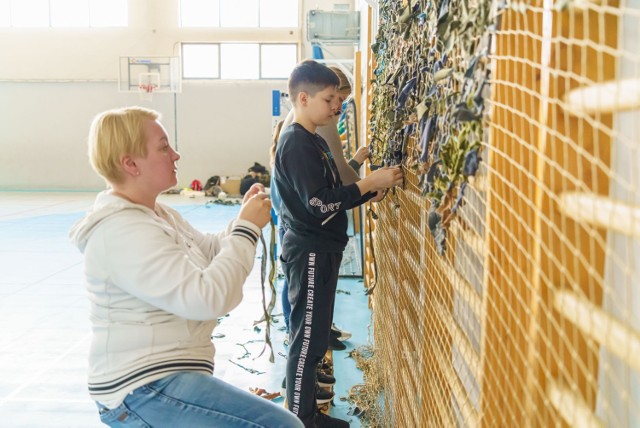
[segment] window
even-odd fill
[[[205,79],[214,79],[220,77],[219,56],[219,45],[215,44],[182,44],[183,70],[183,78],[188,79],[196,78]]]
[[[297,62],[297,44],[225,43],[183,43],[182,48],[183,79],[287,79],[291,71]]]
[[[224,28],[257,28],[259,25],[259,17],[258,0],[244,0],[240,1],[236,0],[220,0],[220,26]]]
[[[89,3],[84,0],[50,0],[50,7],[51,27],[86,27],[89,16]]]
[[[126,27],[128,23],[128,0],[123,0],[0,0],[0,27],[122,27]]]
[[[10,27],[11,23],[11,16],[10,0],[0,0],[0,27]]]
[[[11,7],[11,25],[14,27],[49,27],[49,4],[48,0],[23,0],[21,1],[13,1],[10,3]]]
[[[297,63],[297,46],[289,44],[261,44],[260,61],[261,77],[266,79],[273,78],[287,78]]]
[[[208,27],[239,28],[298,27],[298,20],[299,0],[180,0],[180,26],[185,27]]]
[[[260,0],[260,27],[298,27],[298,0]]]
[[[127,0],[90,0],[90,27],[126,27],[128,24],[128,19]]]
[[[220,9],[219,0],[181,0],[180,5],[180,22],[182,27],[220,27]]]
[[[259,44],[221,44],[221,78],[226,79],[257,79],[260,77],[259,64]]]

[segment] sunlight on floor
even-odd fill
[[[87,360],[90,332],[88,317],[88,303],[82,283],[82,255],[68,242],[67,231],[93,201],[95,193],[52,193],[0,192],[0,336],[0,425],[10,427],[101,427],[94,403],[89,399],[86,387]],[[262,316],[262,297],[260,275],[260,259],[255,264],[245,287],[245,298],[241,305],[224,318],[214,332],[214,341],[217,350],[215,375],[241,388],[259,387],[271,392],[279,391],[284,372],[286,350],[283,345],[282,319],[279,294],[274,314],[277,322],[271,327],[276,363],[268,363],[268,352],[256,359],[263,347],[264,331],[255,329],[253,323]],[[337,289],[347,292],[337,294],[335,323],[353,332],[346,351],[334,353],[337,384],[333,415],[350,421],[352,427],[360,426],[358,418],[348,416],[349,404],[339,398],[346,396],[351,386],[362,381],[361,373],[348,356],[348,351],[367,342],[369,312],[361,279],[341,279]],[[195,226],[203,230],[220,230],[237,214],[238,206],[205,205],[205,199],[192,199],[166,195],[161,200],[177,209]],[[259,371],[253,375],[243,368]],[[251,354],[244,357],[246,349]]]

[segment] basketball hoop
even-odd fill
[[[140,100],[147,101],[151,101],[153,97],[153,93],[157,86],[152,84],[140,84],[138,87],[139,96]]]
[[[160,84],[160,75],[157,73],[139,73],[138,91],[140,100],[147,101],[151,101],[153,97],[153,92],[158,88]]]
[[[118,81],[118,89],[120,92],[135,93],[139,93],[139,99],[143,101],[151,101],[154,94],[178,93],[182,91],[180,72],[181,63],[179,57],[135,56],[137,57],[120,57],[120,69]]]

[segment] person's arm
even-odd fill
[[[360,146],[357,150],[353,158],[349,160],[349,164],[357,173],[360,168],[369,156],[369,148],[366,146]]]
[[[382,167],[372,172],[364,178],[356,183],[354,184],[360,189],[360,193],[364,195],[370,192],[372,193],[395,186],[401,185],[403,181],[403,170],[398,166],[393,167]]]
[[[225,230],[215,233],[204,233],[195,228],[189,223],[175,210],[163,204],[159,204],[162,208],[173,216],[175,224],[180,226],[187,230],[190,235],[194,238],[194,242],[198,245],[205,255],[207,255],[211,261],[220,249],[220,241],[227,236],[231,234],[236,226],[242,226],[249,227],[256,224],[239,218],[236,218],[229,222]],[[259,193],[264,191],[264,186],[261,184],[254,184],[245,194],[242,203],[243,208],[250,198]]]
[[[183,219],[181,215],[177,211],[170,207],[163,204],[157,204],[160,206],[170,215],[174,223],[183,230],[186,230],[188,235],[192,236],[194,242],[209,259],[210,261],[220,251],[220,241],[229,235],[233,230],[236,225],[238,220],[237,218],[230,221],[225,229],[216,233],[210,233],[202,232]],[[246,226],[246,224],[241,221],[239,224]]]
[[[358,173],[348,164],[345,158],[341,140],[337,128],[337,124],[333,123],[324,126],[318,127],[316,131],[327,143],[335,162],[343,184],[348,185],[356,182],[360,180]]]
[[[331,152],[339,172],[341,180],[344,185],[348,185],[356,182],[361,179],[358,174],[347,162],[345,158],[341,140],[337,128],[337,123],[333,121],[329,124],[324,126],[318,127],[316,131],[326,142]],[[281,129],[284,130],[293,122],[294,110],[291,110],[285,119]]]
[[[357,207],[367,202],[372,199],[377,195],[377,191],[370,191],[362,195],[362,196],[359,200],[354,203],[354,207]]]
[[[353,158],[348,161],[348,165],[357,173],[359,170],[361,166],[361,164]]]
[[[279,215],[281,206],[281,198],[275,180],[275,167],[273,167],[271,176],[270,181],[270,198],[272,202],[272,206],[276,214]]]
[[[362,194],[356,183],[335,188],[331,188],[326,181],[325,174],[325,167],[318,149],[311,144],[302,144],[296,141],[289,145],[289,149],[282,153],[280,161],[283,168],[280,172],[291,186],[307,211],[317,218],[324,219],[339,211],[352,208],[356,202],[362,198]],[[289,138],[296,138],[292,133]]]
[[[161,309],[191,320],[212,320],[227,313],[239,304],[243,296],[242,287],[253,266],[257,242],[261,231],[256,225],[244,220],[236,220],[229,235],[216,242],[211,248],[215,255],[208,266],[200,267],[191,260],[176,239],[184,239],[181,235],[170,234],[159,223],[150,221],[147,214],[116,216],[102,224],[101,242],[95,243],[103,251],[110,277],[116,285],[137,298]],[[186,222],[180,218],[180,225]]]

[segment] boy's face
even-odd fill
[[[336,100],[337,110],[335,114],[339,116],[341,114],[342,106],[344,102],[350,95],[350,91],[338,91],[337,93]]]
[[[301,104],[305,113],[311,122],[318,126],[328,125],[331,122],[339,108],[339,104],[337,102],[338,94],[335,86],[329,86],[310,97],[306,92],[301,99]]]

